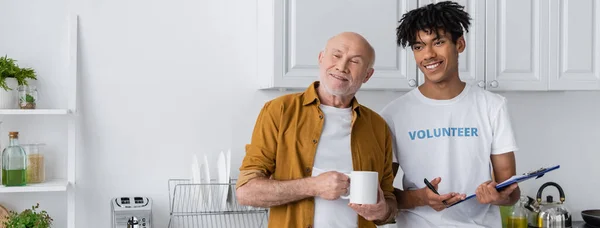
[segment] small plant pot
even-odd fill
[[[18,87],[18,104],[20,109],[35,109],[38,98],[38,94],[37,90],[35,86],[29,86],[23,85]]]
[[[7,85],[10,89],[8,90],[3,89],[5,88],[0,88],[0,109],[13,109],[17,108],[17,93],[15,90],[18,86],[17,80],[13,78],[6,78],[5,81]]]

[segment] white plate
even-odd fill
[[[227,152],[226,157],[226,164],[227,162],[226,169],[227,173],[226,177],[227,183],[230,183],[231,163],[231,150],[230,148]]]
[[[199,183],[200,183],[201,179],[200,174],[200,169],[198,159],[196,154],[193,154],[191,169],[191,180],[190,180],[192,184]]]
[[[228,149],[226,156],[226,160],[227,166],[226,170],[227,172],[226,179],[228,184],[231,182],[231,149]],[[227,186],[227,197],[226,201],[230,203],[233,196],[231,184]]]
[[[226,208],[227,193],[228,185],[224,185],[224,184],[228,184],[227,177],[227,165],[223,151],[220,151],[217,163],[218,169],[218,179],[219,187],[218,186],[219,192],[215,195],[220,198],[218,198],[221,210]]]
[[[210,210],[212,201],[210,185],[202,185],[201,187],[203,191],[202,204],[200,208],[200,210],[201,210],[205,211]],[[210,182],[210,176],[208,159],[206,155],[204,153],[203,157],[202,174],[203,172],[202,179],[203,179],[202,183],[205,184],[209,184]]]
[[[203,197],[202,190],[200,185],[191,185],[190,184],[189,189],[182,189],[185,191],[189,191],[189,194],[192,196],[189,202],[189,203],[193,204],[191,206],[195,208],[199,207],[202,203]],[[201,176],[202,172],[200,168],[200,165],[196,154],[193,154],[192,161],[191,169],[192,175],[190,182],[190,183],[195,184],[201,184],[202,182]]]
[[[210,183],[211,181],[210,179],[209,164],[207,156],[204,153],[203,158],[203,173],[204,175],[202,176],[203,180],[203,183]]]

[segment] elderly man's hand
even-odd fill
[[[328,171],[320,174],[312,179],[313,181],[312,185],[314,190],[314,196],[317,196],[327,200],[335,200],[339,198],[348,192],[349,184],[349,177],[342,173],[334,171]]]
[[[372,221],[379,220],[383,220],[387,218],[390,214],[390,209],[387,203],[382,190],[380,186],[378,192],[378,199],[376,204],[358,204],[350,203],[349,205],[353,210],[357,212],[357,214],[363,217],[367,220]]]

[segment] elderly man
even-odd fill
[[[394,194],[392,164],[392,139],[390,131],[384,119],[375,112],[359,104],[355,96],[362,84],[367,82],[374,72],[373,66],[375,55],[373,48],[360,34],[345,32],[333,37],[328,41],[326,47],[318,56],[320,71],[319,81],[315,81],[303,92],[281,96],[265,103],[258,117],[250,144],[246,146],[246,153],[241,166],[236,188],[237,198],[241,205],[270,208],[269,227],[362,227],[374,227],[380,224],[393,223],[397,208]],[[346,174],[352,171],[375,171],[379,173],[379,194],[377,203],[368,205],[351,204],[339,196],[347,194],[350,180]]]

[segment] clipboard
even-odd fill
[[[515,175],[499,184],[496,185],[496,190],[500,191],[514,183],[518,183],[527,180],[534,178],[537,179],[545,175],[546,173],[557,169],[560,168],[560,165],[554,165],[556,166],[552,166],[544,168],[544,167],[539,169],[528,172],[521,175]],[[459,201],[447,207],[449,208],[462,202],[470,199],[476,196],[476,194],[473,194],[468,196],[463,200]]]

